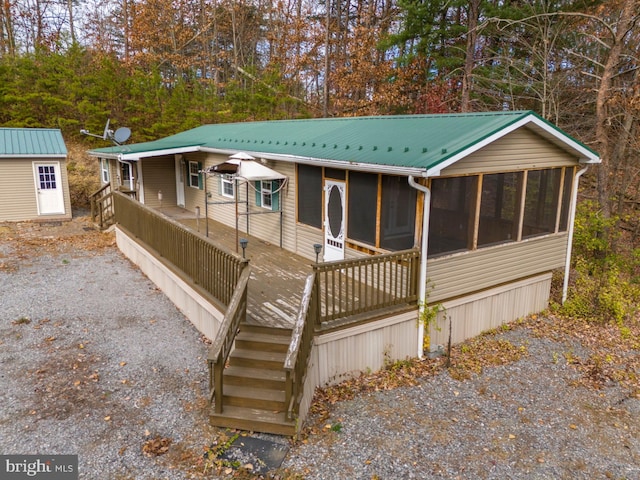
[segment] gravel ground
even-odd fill
[[[47,228],[19,223],[19,239],[6,226],[0,251],[0,314],[0,453],[5,454],[78,454],[80,477],[90,479],[183,479],[186,474],[174,468],[181,454],[201,448],[208,436],[206,412],[207,347],[198,332],[160,291],[112,246],[102,244],[100,237],[79,247],[71,238],[42,237]],[[150,445],[161,449],[162,439],[171,439],[171,455],[146,457],[141,447],[155,439]]]
[[[203,476],[202,449],[221,433],[208,425],[206,414],[206,344],[196,330],[165,297],[100,234],[86,231],[86,223],[80,219],[59,228],[26,224],[0,226],[0,454],[78,454],[82,479],[150,479],[217,478],[240,475],[225,469]],[[315,433],[292,445],[276,478],[339,479],[453,479],[640,479],[640,399],[612,381],[599,390],[579,386],[579,372],[566,361],[568,357],[587,357],[590,351],[573,340],[540,338],[524,327],[498,334],[501,339],[526,348],[529,354],[519,361],[489,368],[467,380],[457,381],[446,372],[421,380],[419,385],[360,395],[353,400],[336,403]],[[169,441],[166,454],[146,456],[144,450],[161,453]],[[287,441],[279,437],[259,436],[286,445]]]

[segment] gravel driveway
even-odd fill
[[[0,454],[78,454],[82,479],[167,479],[236,477],[242,474],[225,468],[203,476],[202,449],[221,433],[208,425],[206,413],[206,344],[200,334],[161,293],[113,247],[111,237],[88,230],[86,222],[77,219],[70,224],[50,227],[26,224],[0,225]],[[292,445],[276,478],[341,479],[507,479],[640,479],[640,387],[635,391],[610,381],[598,390],[580,385],[580,372],[570,364],[569,358],[587,358],[590,353],[582,344],[568,338],[543,338],[524,327],[498,333],[495,337],[528,353],[521,360],[489,368],[465,381],[456,380],[445,371],[421,380],[416,386],[367,393],[331,406],[329,413],[305,440]],[[264,436],[283,444],[285,439]]]

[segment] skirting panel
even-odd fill
[[[438,314],[437,328],[431,328],[431,350],[436,349],[438,345],[446,347],[449,337],[449,322],[451,322],[451,339],[453,344],[458,343],[517,319],[546,309],[548,305],[551,283],[551,272],[526,279],[443,303],[444,311]]]
[[[338,383],[344,379],[356,376],[363,372],[380,370],[386,363],[417,356],[417,336],[418,332],[417,311],[410,311],[391,317],[345,329],[315,336],[308,375],[314,386],[324,386]]]
[[[194,325],[197,329],[209,339],[213,341],[224,316],[224,312],[220,311],[186,282],[167,267],[133,239],[116,226],[116,243],[125,256],[138,266],[143,273],[159,288]]]

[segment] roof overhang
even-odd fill
[[[122,146],[122,151],[118,152],[106,152],[90,151],[87,153],[91,156],[99,158],[115,159],[123,161],[137,161],[145,158],[190,153],[201,151],[199,146],[189,146],[138,152],[127,152],[126,146]]]
[[[36,161],[40,159],[66,159],[68,155],[62,154],[0,154],[0,159],[28,159]]]
[[[424,176],[427,170],[420,168],[414,168],[356,162],[350,162],[326,159],[322,158],[304,157],[292,155],[276,154],[257,151],[244,151],[253,157],[268,160],[281,161],[291,163],[298,163],[317,166],[329,166],[333,168],[340,168],[359,171],[375,173],[385,173],[393,175],[411,176]],[[201,147],[199,151],[210,153],[225,155],[233,155],[238,151],[205,147]]]
[[[524,127],[531,129],[560,148],[577,157],[579,162],[583,164],[600,164],[601,160],[598,154],[587,148],[546,121],[534,114],[530,114],[525,117],[500,130],[467,148],[456,153],[437,165],[428,169],[425,176],[430,177],[439,176],[444,169],[452,165],[466,157],[518,129]]]

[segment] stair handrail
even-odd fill
[[[307,277],[297,317],[292,332],[289,348],[284,363],[284,369],[286,374],[285,387],[285,404],[287,408],[287,420],[295,420],[298,414],[306,377],[308,361],[310,357],[317,319],[319,312],[317,276],[315,272]]]
[[[91,211],[91,218],[92,222],[97,222],[101,229],[105,228],[106,221],[114,217],[113,205],[110,200],[112,196],[112,189],[110,183],[107,183],[89,196]]]
[[[229,355],[232,349],[241,321],[246,318],[248,284],[250,276],[250,268],[247,262],[245,268],[243,268],[230,302],[226,310],[225,315],[218,331],[215,339],[209,351],[208,360],[210,377],[209,382],[210,391],[209,402],[213,401],[215,396],[215,413],[222,413],[223,385],[223,372]]]

